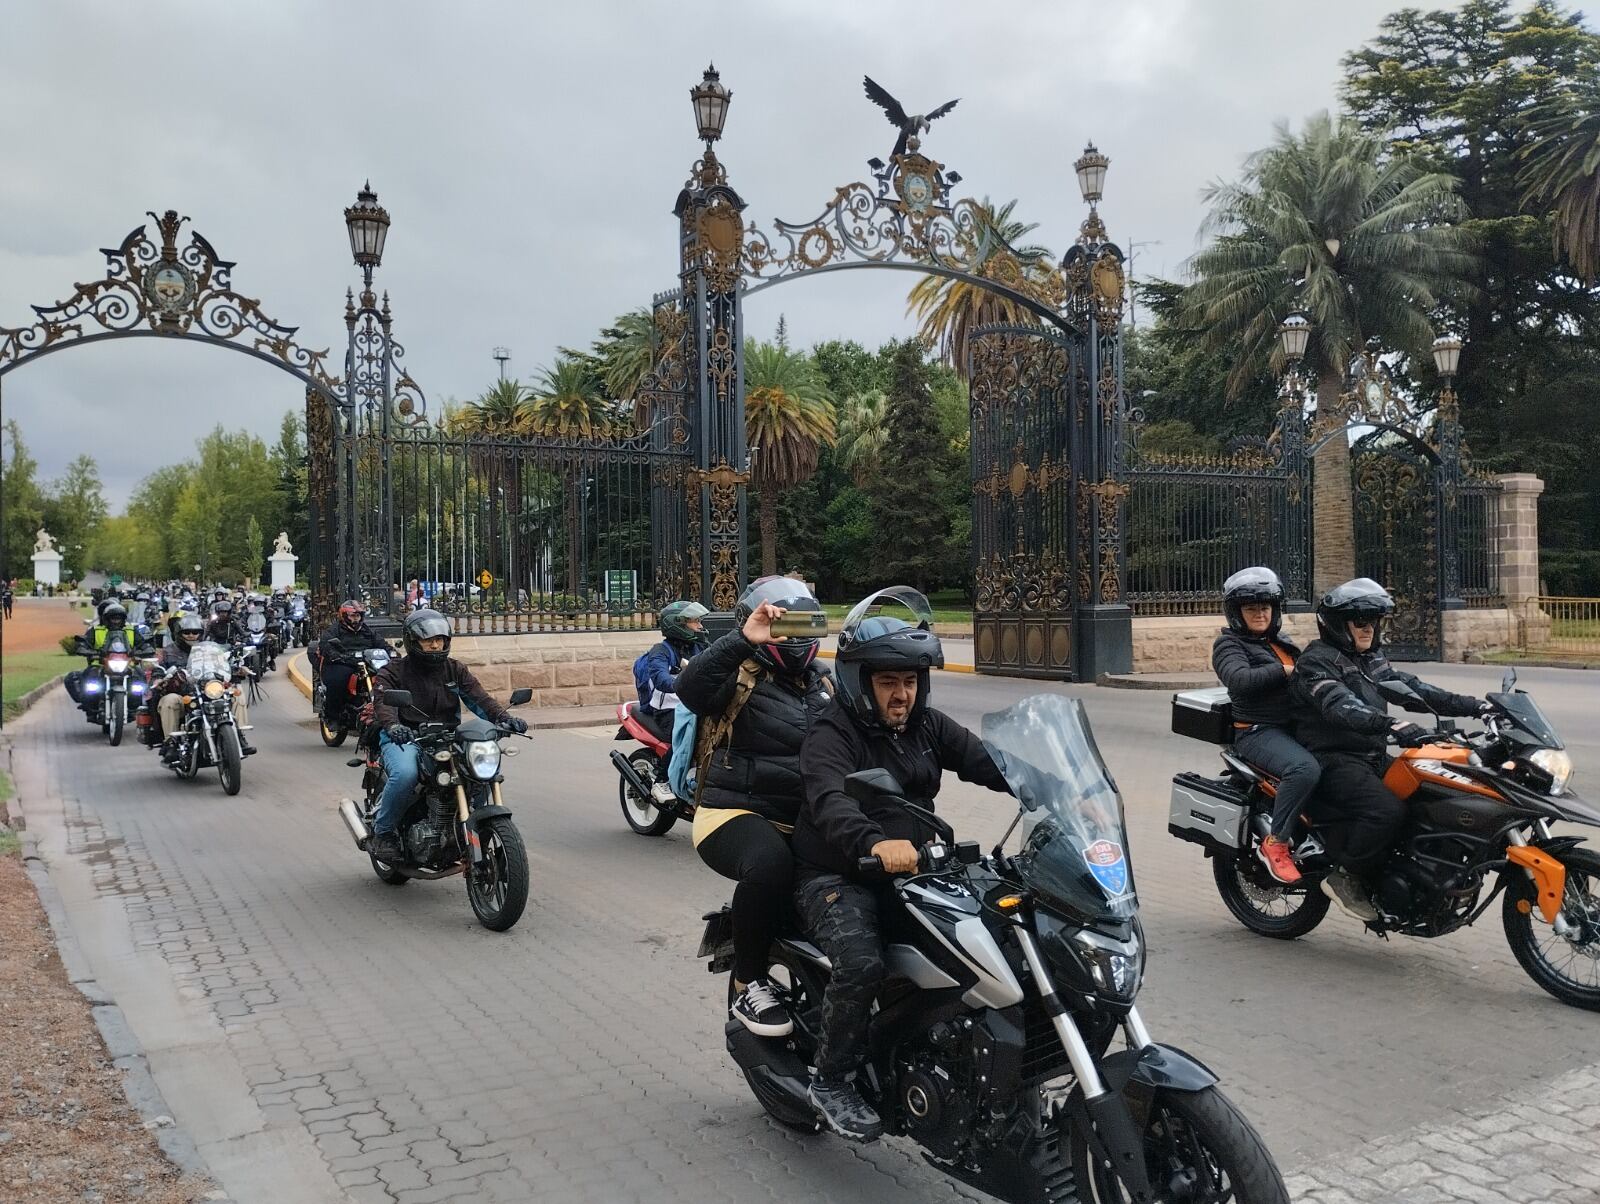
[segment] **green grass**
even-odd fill
[[[928,596],[933,612],[934,623],[971,624],[973,617],[972,609],[961,589],[936,591]],[[823,608],[830,620],[830,627],[836,631],[839,625],[859,599],[843,603],[824,603]],[[903,609],[897,606],[891,606],[888,613],[904,615]]]
[[[20,711],[18,704],[22,696],[44,683],[81,663],[81,658],[72,658],[57,649],[22,653],[6,653],[0,667],[0,693],[4,699],[4,715],[8,719]]]

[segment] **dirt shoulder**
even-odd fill
[[[188,1204],[205,1199],[211,1184],[183,1175],[164,1155],[123,1092],[121,1071],[114,1066],[93,1019],[87,999],[70,984],[34,888],[12,841],[0,853],[0,1198],[11,1204],[116,1204]]]

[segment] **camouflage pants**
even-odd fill
[[[884,976],[883,946],[880,931],[880,894],[876,890],[849,882],[835,874],[815,874],[802,879],[797,891],[797,904],[807,932],[829,958],[833,970],[823,998],[821,1033],[816,1065],[819,1075],[837,1079],[857,1069],[866,1058],[871,1004]]]

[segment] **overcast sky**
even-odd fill
[[[341,212],[367,178],[394,219],[378,283],[389,291],[410,369],[433,402],[474,396],[494,379],[493,346],[510,347],[512,373],[529,379],[560,345],[586,345],[602,323],[675,284],[674,199],[698,150],[687,90],[713,58],[734,95],[720,154],[755,221],[807,219],[893,145],[894,132],[860,90],[869,73],[915,113],[960,96],[922,148],[964,177],[957,193],[1019,201],[1017,216],[1039,224],[1033,239],[1064,250],[1084,216],[1071,165],[1089,138],[1112,158],[1102,213],[1115,241],[1136,247],[1135,274],[1176,274],[1196,245],[1201,189],[1270,139],[1273,123],[1335,105],[1340,56],[1372,36],[1394,0],[1298,5],[1260,0],[869,1],[489,3],[476,0],[209,0],[191,3],[0,0],[0,325],[16,326],[104,270],[98,248],[117,245],[147,210],[179,209],[235,268],[234,287],[341,364],[343,291],[355,282]],[[303,393],[292,377],[250,358],[187,342],[119,340],[46,356],[2,378],[3,399],[48,479],[82,450],[97,456],[114,509],[146,472],[189,454],[195,437],[219,423],[272,435]],[[904,312],[907,274],[866,272],[798,280],[755,297],[746,309],[749,332],[765,336],[784,313],[794,342],[853,337],[870,346],[913,329]]]

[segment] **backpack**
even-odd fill
[[[725,739],[730,742],[733,723],[765,673],[756,661],[747,659],[740,665],[733,696],[723,714],[702,725],[699,716],[681,703],[675,710],[667,775],[669,784],[678,798],[699,802],[700,791],[715,747]]]

